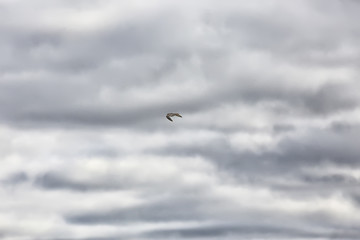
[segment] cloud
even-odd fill
[[[62,127],[69,125],[110,126],[128,127],[134,124],[142,126],[145,119],[154,120],[166,109],[176,109],[187,113],[200,112],[237,101],[246,101],[250,104],[274,100],[282,102],[293,111],[303,111],[313,114],[334,114],[340,111],[348,111],[357,107],[359,102],[357,96],[353,91],[356,82],[333,84],[332,81],[345,81],[354,79],[349,71],[308,67],[287,61],[288,55],[279,54],[275,47],[284,48],[284,39],[292,44],[305,41],[296,41],[304,32],[319,29],[333,35],[326,22],[320,21],[309,30],[303,27],[303,13],[307,13],[315,19],[323,19],[322,14],[310,4],[299,4],[298,9],[285,5],[289,12],[269,21],[269,13],[275,12],[280,3],[275,1],[270,5],[265,5],[262,10],[250,5],[235,5],[239,9],[224,5],[217,11],[212,8],[205,10],[200,6],[194,5],[195,16],[188,12],[182,3],[177,10],[167,4],[153,13],[150,7],[143,16],[137,14],[143,10],[134,7],[134,11],[139,18],[131,21],[112,18],[113,12],[107,3],[100,7],[99,14],[110,12],[109,20],[112,24],[94,29],[71,31],[63,26],[63,30],[53,27],[61,23],[52,19],[50,26],[43,25],[37,21],[25,32],[15,30],[18,28],[5,28],[9,33],[1,45],[11,47],[16,54],[3,59],[4,79],[1,83],[1,93],[0,104],[4,112],[1,117],[9,125],[41,126],[48,125]],[[85,23],[93,21],[86,15],[98,17],[96,13],[88,10],[99,3],[79,8],[84,11]],[[57,3],[76,23],[75,13],[70,5]],[[252,43],[260,40],[261,44],[238,46],[232,43],[235,39]],[[314,48],[319,49],[319,44],[312,46],[292,47],[310,51]],[[288,15],[293,13],[295,17],[293,21],[283,21]],[[325,46],[322,35],[316,35],[321,46]],[[15,11],[17,4],[7,6],[10,12]],[[267,54],[267,49],[275,50],[274,56]],[[33,11],[27,6],[23,11],[27,13]],[[24,21],[18,19],[20,26],[26,26]],[[262,44],[269,44],[264,51]],[[219,79],[226,84],[218,85]],[[333,13],[333,7],[326,10]],[[225,26],[218,25],[224,21]]]
[[[21,183],[26,182],[29,178],[26,173],[22,172],[20,172],[12,174],[3,180],[2,181],[3,184],[12,185],[20,184]]]
[[[86,191],[99,189],[100,190],[106,190],[119,188],[120,187],[110,183],[110,184],[99,185],[86,182],[78,182],[70,180],[53,173],[47,173],[43,175],[38,177],[37,177],[35,181],[35,185],[39,186],[46,189],[70,189],[80,191]]]
[[[266,226],[238,226],[229,224],[229,225],[206,226],[202,227],[194,228],[176,229],[150,232],[148,235],[154,237],[179,237],[187,239],[190,238],[207,238],[211,239],[219,237],[227,237],[231,236],[234,240],[237,236],[241,239],[245,239],[245,237],[256,237],[256,238],[264,236],[275,238],[300,237],[305,238],[318,237],[318,234],[301,231],[294,229],[279,228]]]
[[[353,131],[348,131],[340,133],[328,130],[323,131],[317,130],[310,134],[305,135],[303,138],[297,139],[289,138],[280,143],[280,148],[284,149],[283,153],[279,155],[278,160],[284,163],[290,161],[310,163],[309,164],[324,162],[332,162],[341,165],[350,165],[357,166],[358,162],[358,150],[355,143],[358,138],[358,129],[354,129]],[[346,139],[351,139],[351,143],[344,140]]]
[[[180,198],[172,198],[150,203],[143,206],[138,206],[133,208],[121,209],[118,210],[112,209],[108,212],[90,213],[65,216],[66,221],[77,224],[116,224],[136,222],[160,222],[183,221],[191,221],[203,219],[198,209],[200,204],[195,196],[189,197],[183,197],[177,196]]]
[[[186,2],[157,0],[152,2],[134,1],[31,1],[17,0],[0,3],[0,110],[0,202],[0,236],[4,238],[75,239],[213,239],[283,238],[290,239],[358,239],[359,206],[357,185],[360,179],[358,142],[359,138],[359,69],[359,4],[350,0],[330,0],[289,2],[284,0],[258,1],[206,1]],[[173,123],[164,118],[167,112],[180,112],[184,117]]]

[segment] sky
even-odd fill
[[[358,92],[360,88],[360,2],[351,0],[227,0],[223,1],[207,0],[181,1],[177,0],[126,1],[110,0],[0,0],[0,238],[6,240],[210,240],[214,239],[237,240],[315,240],[332,239],[351,240],[360,239],[360,96]],[[169,112],[179,112],[183,117],[170,122],[164,116]]]

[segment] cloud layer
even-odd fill
[[[0,110],[0,238],[5,239],[143,239],[350,239],[360,239],[360,207],[360,151],[358,145],[360,139],[359,78],[359,3],[350,0],[282,1],[198,1],[188,2],[157,0],[149,2],[139,1],[83,1],[5,0],[0,3]],[[170,122],[165,118],[166,112],[180,112],[184,118]]]

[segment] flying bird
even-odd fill
[[[168,113],[166,116],[167,119],[171,121],[174,121],[170,118],[176,116],[182,118],[182,116],[178,113]]]

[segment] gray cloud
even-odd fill
[[[7,177],[3,180],[1,182],[8,185],[14,185],[22,183],[28,181],[29,179],[28,175],[24,172],[16,172],[18,173],[14,173]]]
[[[303,176],[303,180],[311,184],[315,184],[320,183],[332,185],[337,184],[348,184],[355,185],[359,183],[359,181],[354,177],[349,176],[345,175],[337,174],[333,174],[331,175],[319,176],[315,176],[307,175]]]
[[[359,72],[359,3],[349,0],[329,0],[289,2],[284,0],[227,2],[203,1],[188,3],[162,0],[150,3],[109,1],[55,1],[50,4],[44,0],[20,1],[0,2],[0,104],[0,184],[6,187],[0,193],[0,237],[29,237],[33,239],[99,239],[140,238],[145,240],[170,238],[183,239],[243,238],[284,239],[358,239],[359,192],[356,188],[359,181],[359,98],[357,93]],[[182,113],[183,118],[173,124],[165,119],[165,113],[174,111]]]
[[[220,47],[202,46],[201,43],[208,34],[198,36],[187,28],[186,24],[176,19],[180,14],[170,10],[151,17],[145,17],[138,21],[124,25],[108,27],[100,31],[72,33],[64,30],[59,32],[53,29],[34,32],[30,30],[24,33],[11,29],[12,33],[1,43],[5,46],[11,45],[23,61],[9,62],[13,57],[3,64],[5,76],[14,75],[10,78],[18,81],[6,81],[1,84],[1,94],[0,105],[4,111],[1,118],[10,125],[17,124],[42,126],[48,124],[61,127],[71,124],[97,126],[128,126],[133,123],[142,124],[138,119],[154,119],[169,108],[189,113],[202,111],[236,101],[246,101],[250,104],[275,100],[283,101],[293,111],[304,111],[313,114],[333,114],[339,111],[348,111],[358,107],[359,99],[353,91],[356,87],[356,83],[346,84],[325,84],[314,90],[298,88],[296,82],[291,81],[291,76],[281,76],[288,84],[272,84],[279,76],[270,73],[266,67],[260,72],[250,74],[239,70],[235,76],[226,76],[229,64],[239,46],[225,45]],[[276,18],[269,22],[267,15],[234,15],[238,18],[227,17],[226,23],[229,28],[235,30],[231,38],[252,37],[248,41],[252,43],[259,41],[264,44],[270,44],[267,48],[275,49],[273,45],[284,46],[284,38],[292,38],[285,43],[295,41],[305,31],[301,24],[302,16],[297,14],[294,22],[281,21]],[[153,101],[153,96],[161,94],[154,88],[155,84],[177,83],[174,77],[182,66],[194,69],[197,73],[187,77],[195,78],[204,77],[208,82],[216,83],[220,79],[227,84],[208,89],[195,81],[193,87],[201,89],[201,94],[183,98],[164,96],[161,101]],[[117,96],[140,84],[151,92],[149,101],[141,102],[129,109],[123,101],[137,102],[143,95],[135,94],[129,99],[114,97],[113,101],[118,101],[116,106],[111,107],[101,102],[101,91],[106,87],[114,90]],[[197,24],[214,30],[219,39],[229,43],[228,36],[221,35],[220,17],[215,13],[201,15]],[[309,51],[326,45],[320,34],[318,44],[312,47],[302,46]],[[31,81],[19,81],[22,77],[17,68],[28,73]],[[202,65],[193,66],[191,62],[195,55]],[[312,9],[311,14],[317,19],[323,16]],[[258,43],[250,49],[263,51]],[[179,34],[180,29],[188,33],[188,37]],[[45,71],[46,76],[37,76],[37,72]],[[210,35],[210,43],[219,41]],[[322,29],[324,23],[319,23],[316,28]],[[118,63],[118,68],[110,68],[114,63]],[[328,34],[334,32],[325,28]],[[308,10],[310,6],[300,6]],[[11,64],[10,70],[4,66]],[[281,54],[279,58],[287,58]],[[209,21],[206,16],[212,16]],[[213,51],[218,54],[212,56]]]
[[[301,165],[316,164],[327,162],[343,165],[353,165],[357,166],[359,153],[357,143],[359,135],[359,131],[358,127],[353,127],[348,130],[341,125],[339,131],[339,123],[335,123],[330,128],[326,128],[322,130],[314,129],[310,131],[302,136],[293,135],[288,137],[284,137],[278,142],[276,150],[270,150],[263,149],[261,153],[252,152],[248,150],[240,151],[230,145],[229,141],[226,137],[221,139],[217,139],[206,144],[192,145],[172,146],[167,149],[161,149],[162,153],[176,155],[180,154],[187,155],[201,155],[214,160],[221,165],[228,163],[230,164],[230,168],[241,169],[240,165],[253,162],[255,168],[268,168],[273,164],[280,169],[285,166],[291,168],[296,168]],[[241,164],[237,167],[231,164]]]
[[[36,177],[35,182],[34,180],[35,185],[41,187],[45,189],[53,190],[60,189],[68,189],[78,191],[85,191],[104,190],[108,190],[120,188],[122,187],[117,184],[112,182],[107,183],[109,184],[94,183],[90,183],[86,181],[78,181],[67,178],[56,173],[47,173],[40,176]]]
[[[341,134],[329,131],[319,131],[317,130],[302,139],[286,139],[280,143],[280,148],[284,149],[283,153],[279,155],[279,161],[285,163],[294,161],[295,163],[299,162],[307,162],[311,164],[322,162],[333,162],[340,165],[348,165],[346,164],[357,166],[358,164],[358,150],[356,143],[358,140],[358,129]]]
[[[179,198],[172,198],[147,204],[144,206],[122,209],[113,209],[107,212],[76,214],[65,217],[66,221],[77,224],[113,224],[137,222],[160,222],[183,221],[200,220],[204,218],[199,210],[200,201],[194,196],[190,197],[186,197],[176,196]]]
[[[234,239],[239,236],[242,240],[245,237],[255,237],[257,238],[265,236],[275,238],[285,239],[289,237],[295,237],[310,238],[308,239],[319,237],[318,234],[304,231],[300,231],[295,229],[290,229],[277,227],[263,226],[247,226],[225,225],[221,225],[217,226],[210,226],[194,228],[179,229],[165,230],[161,230],[152,232],[148,235],[155,237],[171,237],[194,238],[208,238],[212,239],[214,238],[232,236]]]
[[[179,111],[191,114],[195,112],[207,110],[212,107],[217,107],[230,102],[239,101],[237,102],[245,101],[250,104],[254,104],[273,100],[284,102],[292,112],[327,115],[350,110],[357,108],[359,101],[351,91],[349,94],[350,86],[345,87],[333,85],[326,85],[322,87],[317,91],[313,93],[298,92],[297,90],[289,91],[280,88],[276,89],[270,89],[266,86],[258,88],[249,87],[244,89],[229,85],[229,89],[225,89],[219,92],[212,91],[203,96],[195,97],[183,100],[180,104],[178,99],[168,102],[157,103],[157,105],[140,105],[131,109],[124,107],[122,102],[119,106],[110,108],[95,102],[93,106],[89,104],[94,100],[90,100],[91,97],[97,97],[95,92],[88,92],[86,97],[91,101],[87,104],[79,103],[80,98],[77,94],[79,90],[83,88],[83,84],[76,84],[53,86],[50,87],[53,83],[38,82],[40,84],[23,86],[9,85],[2,88],[4,92],[2,96],[3,102],[11,101],[14,106],[19,105],[17,109],[11,108],[7,110],[8,105],[4,105],[4,110],[8,112],[2,118],[12,124],[29,124],[37,126],[42,125],[65,126],[69,125],[112,126],[130,126],[136,124],[143,125],[144,121],[148,123],[161,117],[167,109],[179,109]],[[43,87],[49,86],[49,92],[44,92]],[[70,96],[66,99],[61,98],[65,93]],[[19,94],[10,96],[8,93]],[[289,112],[285,115],[290,115],[293,113]],[[37,100],[27,101],[34,98]],[[22,99],[16,98],[20,95]]]
[[[296,127],[290,124],[274,124],[273,127],[274,132],[280,132],[278,133],[292,131],[296,129]]]

